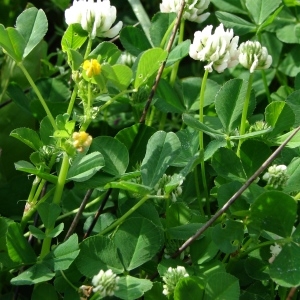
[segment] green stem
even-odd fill
[[[78,288],[71,283],[71,282],[66,276],[62,270],[60,270],[60,272],[62,276],[69,285],[76,291],[78,291]]]
[[[69,159],[68,154],[64,153],[61,167],[54,193],[53,199],[52,203],[59,205],[60,203],[64,187],[66,180],[69,167]],[[51,244],[52,238],[50,237],[46,237],[43,242],[42,247],[41,253],[40,257],[42,258],[46,256],[50,251]],[[53,230],[54,226],[47,228],[46,229],[45,234],[49,233]]]
[[[156,110],[155,106],[153,104],[151,107],[151,112],[149,117],[147,121],[146,119],[146,122],[147,126],[151,127],[153,122]]]
[[[134,212],[144,203],[149,199],[152,198],[156,198],[163,199],[166,197],[162,196],[156,196],[146,195],[137,203],[132,207],[122,216],[116,221],[112,224],[106,228],[101,232],[97,235],[103,235],[111,231],[120,225]]]
[[[28,72],[27,71],[27,70],[22,63],[21,61],[18,65],[24,74],[30,84],[32,88],[36,94],[46,113],[51,123],[54,130],[57,130],[57,126],[56,125],[55,120],[52,115],[46,103],[39,90],[35,84],[32,78]]]
[[[38,176],[36,176],[32,184],[31,191],[30,189],[30,194],[29,194],[27,202],[32,202],[36,193],[36,191],[39,185],[41,180],[40,179]]]
[[[263,83],[266,94],[268,101],[268,103],[271,103],[272,100],[271,100],[269,87],[268,84],[265,71],[263,68],[261,71]]]
[[[166,46],[166,42],[170,35],[172,31],[176,21],[176,17],[171,24],[169,26],[161,41],[160,46],[163,50]]]
[[[70,117],[75,103],[75,102],[78,90],[78,88],[77,84],[75,84],[71,97],[68,107],[67,112],[67,113]]]
[[[177,76],[179,66],[180,62],[181,61],[177,61],[173,66],[170,77],[170,85],[173,86],[174,86]],[[185,21],[182,17],[180,24],[179,35],[178,44],[182,43],[183,42],[184,34]]]
[[[203,208],[201,195],[199,185],[199,179],[197,166],[195,166],[194,171],[195,186],[196,190],[197,198],[198,202],[201,215],[205,216],[205,214]]]
[[[84,55],[84,59],[86,59],[90,53],[91,52],[92,44],[93,41],[91,37],[89,35],[87,47]]]
[[[86,131],[88,127],[91,122],[91,96],[92,98],[91,89],[91,83],[89,80],[88,85],[88,96],[87,103],[84,103],[84,112],[85,120],[83,124],[81,126],[80,131]]]
[[[253,77],[253,73],[250,73],[249,77],[248,84],[245,101],[244,104],[243,108],[239,134],[241,135],[245,134],[246,129],[246,125],[248,109],[249,104],[250,100],[251,92]],[[238,145],[237,151],[237,155],[240,156],[240,148],[243,142],[243,139],[240,139]]]
[[[202,181],[205,195],[206,203],[207,213],[210,217],[210,212],[209,197],[207,184],[205,168],[204,155],[204,149],[203,132],[199,130],[199,156],[201,160],[201,169]],[[204,121],[204,111],[203,113],[204,107],[204,97],[208,75],[209,72],[207,68],[202,79],[200,95],[199,102],[199,120],[202,124]]]
[[[285,243],[290,241],[291,239],[289,236],[288,238],[284,238],[270,241],[267,241],[259,244],[253,247],[249,248],[244,252],[240,254],[240,258],[247,256],[250,253],[255,250],[265,246],[273,245],[275,243]]]

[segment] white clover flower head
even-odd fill
[[[203,22],[207,19],[210,14],[211,13],[206,13],[202,14],[204,10],[206,10],[210,4],[210,0],[185,0],[186,3],[183,14],[183,18],[190,21],[199,23]],[[164,13],[168,13],[173,12],[178,13],[179,10],[181,5],[181,0],[162,0],[162,2],[160,5],[160,11]]]
[[[94,0],[74,0],[73,5],[65,11],[65,19],[67,24],[69,25],[77,23],[81,24],[83,29],[89,32],[91,38],[100,37],[104,37],[113,38],[118,34],[123,24],[120,20],[115,26],[112,26],[116,19],[116,8],[110,5],[110,0],[98,0],[95,3]]]
[[[205,67],[210,73],[214,69],[219,73],[223,72],[226,68],[235,67],[238,63],[238,59],[239,55],[238,44],[239,36],[232,37],[234,36],[233,29],[228,29],[225,31],[222,22],[215,30],[214,34],[212,34],[212,30],[213,26],[211,25],[206,26],[202,31],[195,32],[194,37],[193,43],[190,45],[189,54],[193,59],[203,61],[207,61],[208,63]]]
[[[169,295],[173,293],[178,282],[181,278],[188,277],[189,275],[186,270],[183,266],[177,266],[177,268],[173,268],[169,267],[167,271],[163,277],[162,278],[165,283],[163,286],[163,294],[165,295]]]
[[[103,297],[109,296],[113,296],[115,291],[119,289],[117,285],[119,280],[119,278],[116,274],[112,273],[114,272],[110,269],[106,271],[101,270],[98,274],[93,277],[92,281],[93,287],[94,285],[93,291],[94,293],[98,293]]]
[[[287,169],[288,168],[284,165],[274,165],[269,167],[267,172],[263,175],[262,179],[267,182],[267,185],[277,188],[282,187],[286,182],[288,178],[287,173],[286,175]]]
[[[268,69],[272,63],[272,56],[268,54],[266,47],[262,47],[260,43],[258,41],[252,42],[253,41],[248,41],[246,42],[241,44],[239,48],[240,52],[239,57],[239,62],[246,68],[250,70],[250,73],[252,73],[256,70],[264,69]]]

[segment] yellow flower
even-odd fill
[[[74,132],[72,136],[73,140],[73,144],[74,148],[76,148],[78,152],[82,152],[84,149],[84,147],[87,147],[91,145],[92,141],[92,136],[91,136],[87,133],[83,131],[79,132]]]
[[[101,66],[99,62],[95,59],[91,59],[89,60],[85,60],[82,67],[86,72],[87,77],[91,78],[92,77],[101,73]]]

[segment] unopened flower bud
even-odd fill
[[[287,173],[286,175],[287,167],[284,165],[274,165],[269,167],[267,172],[263,175],[262,179],[267,182],[267,184],[275,188],[278,188],[283,186],[287,180],[288,178]]]
[[[266,47],[262,47],[260,43],[258,41],[252,42],[253,41],[248,41],[246,42],[241,44],[239,48],[240,52],[239,57],[239,62],[246,68],[250,70],[250,73],[252,73],[257,69],[268,69],[272,63],[272,59],[271,55],[269,55],[267,50]]]
[[[181,278],[188,277],[189,275],[186,271],[186,269],[182,266],[177,266],[177,268],[172,268],[170,267],[162,278],[165,283],[165,285],[163,285],[163,294],[165,295],[169,295],[173,293],[178,282]]]

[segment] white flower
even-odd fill
[[[95,3],[94,0],[74,0],[73,5],[65,11],[65,15],[66,23],[69,25],[77,23],[81,24],[82,28],[90,33],[91,38],[100,37],[106,37],[110,38],[114,37],[118,34],[121,29],[122,25],[122,21],[118,22],[113,28],[112,26],[116,19],[116,8],[110,5],[110,0],[98,0]]]
[[[286,175],[287,169],[288,168],[284,165],[274,165],[269,167],[267,172],[263,175],[262,179],[267,182],[268,185],[273,187],[275,188],[282,187],[285,183],[288,178],[287,173]]]
[[[208,8],[209,4],[210,4],[210,0],[185,0],[186,4],[184,9],[183,16],[184,19],[195,22],[200,23],[206,20],[210,14],[211,13],[206,13],[202,14],[203,11]],[[181,5],[181,0],[162,0],[162,2],[160,5],[160,11],[164,13],[168,13],[173,12],[178,13],[179,10]]]
[[[266,47],[262,47],[260,43],[258,41],[252,42],[253,41],[248,41],[246,42],[241,44],[239,48],[240,52],[239,57],[239,62],[246,68],[250,70],[250,73],[252,73],[257,69],[265,69],[269,68],[272,63],[272,58],[268,53]]]
[[[178,282],[181,278],[188,277],[189,275],[186,271],[186,269],[182,266],[177,266],[177,268],[173,268],[169,267],[167,271],[163,277],[162,278],[165,283],[165,285],[163,285],[163,294],[165,295],[169,295],[173,293]]]
[[[220,24],[216,29],[214,34],[211,33],[213,26],[211,25],[205,27],[203,31],[199,31],[195,32],[194,37],[194,42],[190,45],[189,54],[193,59],[202,61],[206,61],[210,62],[204,67],[210,71],[211,73],[214,68],[219,73],[223,72],[226,68],[235,67],[238,63],[239,50],[237,50],[239,37],[237,36],[233,37],[233,30],[231,29],[224,30],[223,24]]]
[[[100,297],[112,296],[114,295],[114,291],[118,289],[117,285],[119,280],[119,277],[114,274],[111,269],[110,269],[105,272],[102,270],[96,275],[93,277],[92,281],[93,287],[94,285],[93,292],[97,292],[102,296]]]

